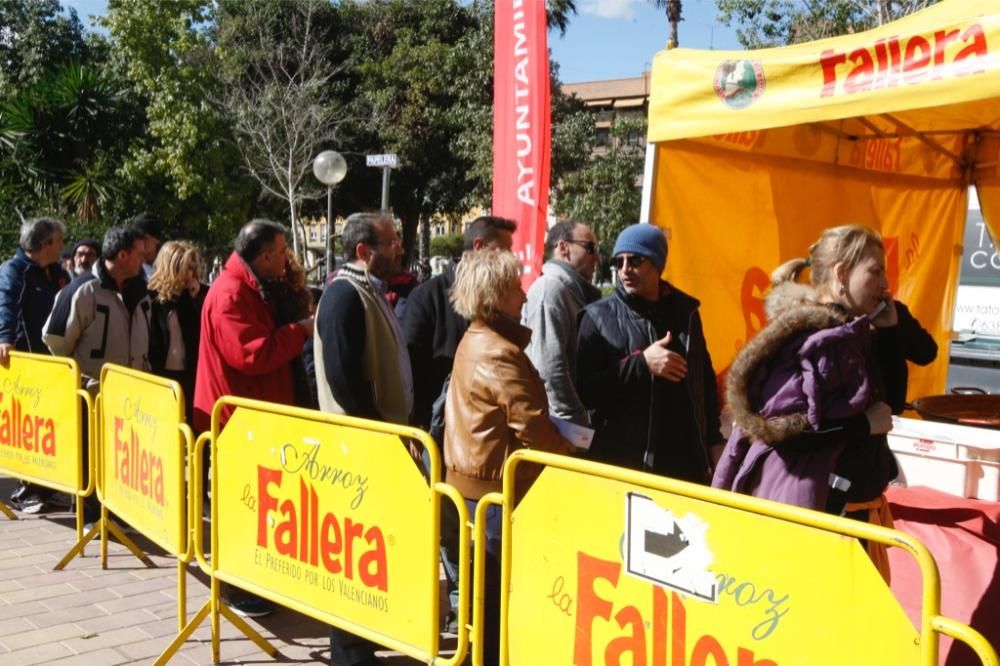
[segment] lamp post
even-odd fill
[[[328,150],[322,152],[314,158],[313,167],[314,175],[319,181],[327,186],[328,197],[326,252],[326,274],[333,270],[333,245],[334,227],[332,203],[332,194],[333,186],[343,180],[347,172],[347,165],[342,155],[336,151]]]

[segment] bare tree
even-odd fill
[[[320,150],[334,146],[341,110],[328,91],[340,67],[332,64],[329,42],[319,15],[330,4],[322,0],[298,0],[276,3],[265,0],[242,0],[222,3],[219,20],[219,46],[226,69],[220,103],[233,125],[236,143],[250,173],[266,194],[287,201],[295,255],[304,260],[305,247],[300,245],[299,211],[303,200],[321,196],[326,191],[315,182],[311,173],[312,160]]]

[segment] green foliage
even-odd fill
[[[168,236],[193,238],[206,245],[209,253],[225,251],[239,226],[252,216],[295,217],[298,204],[306,214],[325,214],[325,202],[310,199],[319,189],[303,157],[331,147],[341,151],[349,161],[348,179],[334,193],[338,214],[376,207],[379,201],[380,171],[364,167],[364,154],[395,151],[402,166],[391,175],[391,202],[404,224],[405,246],[412,252],[417,226],[437,213],[457,214],[490,202],[492,175],[493,6],[492,0],[283,0],[279,2],[232,0],[109,0],[102,33],[86,32],[73,11],[64,12],[58,0],[0,0],[0,220],[0,249],[21,215],[53,214],[67,221],[71,238],[83,234],[100,236],[105,226],[127,220],[142,209],[156,212],[165,220]],[[254,135],[247,117],[264,109],[265,125],[279,125],[284,110],[305,110],[305,136],[284,187],[289,201],[260,194],[282,187],[250,177],[251,155],[265,155],[263,135]],[[552,182],[586,165],[592,120],[580,101],[561,96],[553,63]],[[549,27],[562,32],[576,9],[574,0],[547,0]],[[309,28],[313,46],[303,48],[297,14],[302,7],[315,8]],[[295,97],[289,85],[277,85],[276,67],[290,73],[288,84],[302,84]],[[260,94],[242,97],[225,95],[236,90]]]
[[[45,213],[68,219],[75,217],[85,222],[97,222],[103,218],[103,212],[116,190],[115,179],[109,164],[109,156],[121,157],[127,145],[128,123],[122,116],[123,104],[121,92],[103,70],[94,65],[70,63],[53,70],[0,105],[0,182],[9,206],[25,217]]]
[[[563,177],[555,187],[553,196],[556,213],[561,218],[575,219],[591,226],[601,243],[602,263],[599,276],[603,279],[609,275],[608,261],[616,239],[622,229],[639,221],[641,202],[639,179],[643,172],[645,120],[619,116],[611,130],[611,142],[606,152],[596,155],[579,170]]]
[[[461,234],[438,235],[430,240],[430,256],[442,256],[454,259],[458,259],[462,254],[464,247],[464,236]]]
[[[737,37],[743,46],[750,49],[765,48],[809,41],[845,34],[863,31],[902,17],[936,3],[941,0],[716,0],[721,22],[736,29]]]
[[[74,9],[63,12],[58,0],[0,0],[0,100],[39,81],[48,71],[73,60],[86,61],[90,52],[81,24]]]
[[[218,89],[220,64],[208,31],[213,19],[211,0],[172,0],[168,2],[146,2],[142,0],[111,0],[102,23],[114,41],[114,62],[142,106],[146,121],[145,136],[132,143],[128,156],[117,171],[131,194],[126,204],[131,214],[143,210],[154,210],[165,220],[170,236],[202,239],[211,250],[228,246],[238,227],[247,221],[257,190],[242,171],[228,120],[206,101],[207,92]]]

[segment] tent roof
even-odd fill
[[[959,132],[1000,136],[1000,3],[977,0],[946,0],[925,10],[871,31],[786,47],[749,51],[705,51],[681,49],[660,52],[654,59],[648,135],[651,143],[804,124],[837,130],[837,120],[862,117],[889,136],[913,136],[916,132],[942,146],[948,143],[932,138],[935,132]],[[878,138],[877,131],[867,128],[863,133]]]

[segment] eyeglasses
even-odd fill
[[[586,240],[567,239],[565,242],[583,247],[587,255],[595,255],[598,251],[598,247],[597,242]]]
[[[616,270],[622,270],[626,263],[630,268],[637,269],[644,263],[649,260],[647,257],[640,255],[620,255],[612,258],[612,264]]]
[[[402,242],[400,238],[393,238],[386,240],[381,240],[376,242],[376,245],[387,245],[391,247],[401,246]]]

